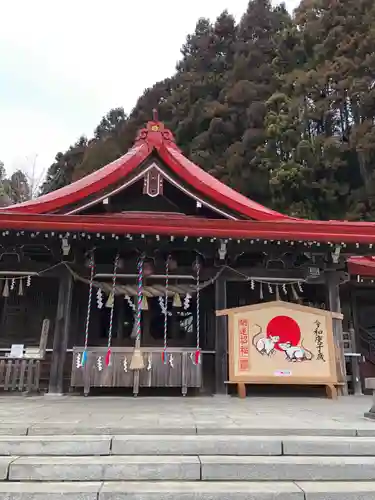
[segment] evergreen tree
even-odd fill
[[[125,153],[133,143],[136,133],[151,117],[153,107],[158,109],[160,119],[174,132],[178,144],[192,160],[224,182],[264,205],[297,216],[309,218],[328,218],[375,219],[375,54],[375,4],[373,0],[303,0],[294,17],[290,17],[284,6],[272,7],[269,0],[251,0],[238,26],[229,12],[223,12],[213,24],[207,19],[199,19],[193,33],[187,37],[174,75],[145,90],[128,117],[122,108],[113,109],[102,119],[90,141],[83,138],[63,153],[59,153],[49,170],[41,192],[47,192],[67,184],[99,168]]]

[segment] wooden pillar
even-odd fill
[[[357,296],[355,288],[350,284],[349,285],[350,289],[349,294],[350,306],[351,310],[352,322],[352,326],[350,327],[351,343],[353,353],[357,355],[352,359],[352,363],[354,394],[357,395],[363,395],[363,381],[361,375],[361,371],[360,364],[363,358],[360,354],[360,334],[358,316]]]
[[[337,368],[338,372],[339,382],[344,383],[343,390],[343,395],[348,395],[348,389],[346,379],[346,370],[344,353],[343,338],[342,320],[334,318],[333,321],[333,332],[336,351]],[[341,313],[340,293],[339,282],[339,274],[334,270],[326,271],[326,282],[328,297],[328,303],[330,311],[333,312]]]
[[[68,269],[63,268],[60,276],[57,311],[54,334],[52,359],[49,384],[49,394],[54,394],[59,395],[63,393],[63,376],[64,366],[68,344],[70,325],[71,305],[72,301],[73,283],[73,279],[71,274]]]
[[[216,317],[215,328],[215,389],[216,394],[223,395],[227,394],[227,386],[226,382],[228,381],[228,329],[227,322],[228,320],[226,316]],[[218,310],[226,309],[227,305],[227,284],[225,278],[219,277],[215,282],[215,309]]]

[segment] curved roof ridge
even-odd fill
[[[164,123],[154,120],[147,123],[146,127],[140,130],[131,149],[118,159],[71,184],[32,200],[4,208],[5,212],[43,214],[55,212],[82,199],[92,195],[119,181],[127,176],[146,160],[155,150],[167,166],[182,180],[204,196],[244,218],[261,221],[272,220],[300,220],[280,213],[256,203],[223,183],[184,156],[176,144],[172,132],[164,126]]]

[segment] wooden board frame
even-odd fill
[[[216,316],[228,316],[228,339],[229,361],[229,383],[246,384],[293,385],[338,385],[338,380],[336,362],[336,355],[332,324],[332,319],[344,319],[342,314],[309,307],[283,301],[271,301],[273,302],[244,306],[235,308],[216,311]],[[327,344],[329,356],[328,364],[330,373],[330,377],[303,377],[299,376],[277,377],[278,376],[263,377],[247,375],[236,375],[234,367],[235,361],[234,348],[235,350],[235,315],[241,313],[245,313],[273,308],[277,307],[295,310],[300,312],[313,313],[326,318]]]

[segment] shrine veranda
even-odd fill
[[[342,392],[361,392],[361,361],[371,364],[374,343],[364,333],[360,297],[366,296],[368,310],[373,294],[372,248],[375,243],[375,224],[337,221],[310,221],[292,218],[263,207],[229,188],[189,161],[177,147],[172,134],[155,117],[139,134],[132,149],[122,157],[98,171],[63,188],[31,201],[4,209],[0,214],[1,253],[0,262],[1,295],[0,386],[7,391],[45,391],[55,395],[75,391],[87,394],[97,389],[129,390],[136,395],[147,389],[177,389],[182,393],[226,394],[228,390],[228,319],[215,313],[220,310],[271,302],[298,304],[335,313],[332,329],[336,354],[342,366],[340,385]]]

